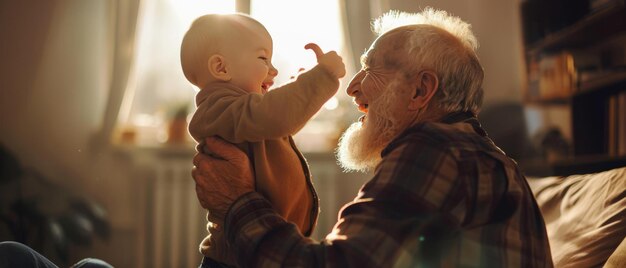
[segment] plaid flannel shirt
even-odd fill
[[[526,181],[514,161],[507,157],[487,136],[475,117],[464,113],[449,115],[443,122],[418,124],[408,129],[388,145],[382,153],[382,161],[376,169],[373,178],[364,185],[354,200],[342,208],[336,225],[323,241],[316,241],[301,235],[295,226],[281,218],[266,199],[254,192],[244,195],[232,205],[226,218],[225,232],[241,267],[249,267],[553,267],[544,221]]]

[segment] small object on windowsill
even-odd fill
[[[189,156],[195,152],[195,141],[192,140],[187,131],[187,124],[186,120],[174,120],[169,123],[163,123],[160,128],[162,133],[162,138],[158,138],[156,129],[152,128],[143,128],[135,126],[129,126],[120,129],[112,145],[115,151],[127,155],[182,155]]]
[[[186,101],[176,101],[169,105],[166,116],[167,123],[166,124],[167,137],[164,141],[168,144],[181,144],[185,143],[189,140],[188,127],[188,123],[187,118],[190,114],[191,107],[189,102],[185,100]]]
[[[120,143],[127,144],[135,144],[136,142],[137,132],[135,128],[133,127],[125,127],[125,128],[121,130],[120,137]]]
[[[187,127],[187,123],[186,118],[175,118],[169,122],[167,127],[168,127],[167,141],[166,142],[170,144],[181,144],[187,142],[188,137]]]

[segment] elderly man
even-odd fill
[[[295,225],[282,219],[263,196],[254,191],[252,175],[247,157],[232,146],[216,139],[207,139],[203,149],[213,155],[196,154],[193,173],[199,200],[209,211],[224,218],[224,232],[240,266],[249,267],[285,266],[386,267],[551,267],[552,263],[544,221],[526,181],[514,161],[507,157],[488,137],[476,117],[482,101],[483,71],[476,54],[477,42],[468,24],[442,11],[426,9],[416,14],[390,12],[375,21],[373,25],[378,37],[362,57],[362,70],[355,75],[346,91],[364,115],[345,132],[340,141],[338,155],[340,161],[345,168],[357,170],[374,170],[374,175],[362,188],[353,201],[344,207],[332,232],[322,241],[315,241],[300,234]]]

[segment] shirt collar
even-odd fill
[[[402,138],[409,134],[414,132],[419,131],[425,126],[429,124],[435,123],[444,124],[450,124],[465,123],[471,126],[475,133],[485,138],[487,135],[486,131],[483,129],[474,113],[467,111],[463,111],[461,112],[453,112],[446,115],[442,117],[442,119],[436,122],[427,122],[419,123],[406,129],[399,135],[391,141],[381,153],[382,156],[386,155]]]
[[[439,122],[447,124],[452,124],[461,122],[470,124],[473,128],[475,132],[481,136],[486,136],[487,134],[482,127],[475,114],[471,112],[467,111],[463,111],[459,112],[454,112],[447,115],[443,117]]]

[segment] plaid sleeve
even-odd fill
[[[356,199],[342,209],[339,220],[332,232],[322,241],[318,242],[302,236],[293,225],[282,219],[272,208],[271,204],[257,193],[250,193],[237,200],[228,213],[225,226],[228,238],[238,257],[240,267],[273,267],[277,266],[318,267],[380,267],[428,265],[431,259],[436,259],[440,256],[431,254],[445,245],[448,236],[458,233],[458,224],[463,214],[463,208],[458,205],[463,198],[463,194],[457,192],[462,188],[454,182],[456,166],[452,158],[444,151],[439,151],[434,147],[420,146],[419,149],[409,146],[399,146],[386,155],[371,181],[364,186]]]
[[[372,180],[366,184],[360,194],[362,198],[374,198],[381,202],[385,202],[392,211],[400,209],[407,215],[413,216],[425,213],[431,215],[435,214],[445,218],[453,224],[460,224],[465,216],[466,205],[463,201],[468,199],[468,192],[464,181],[459,179],[459,167],[456,159],[444,144],[429,140],[424,140],[413,135],[412,140],[403,143],[385,155]]]

